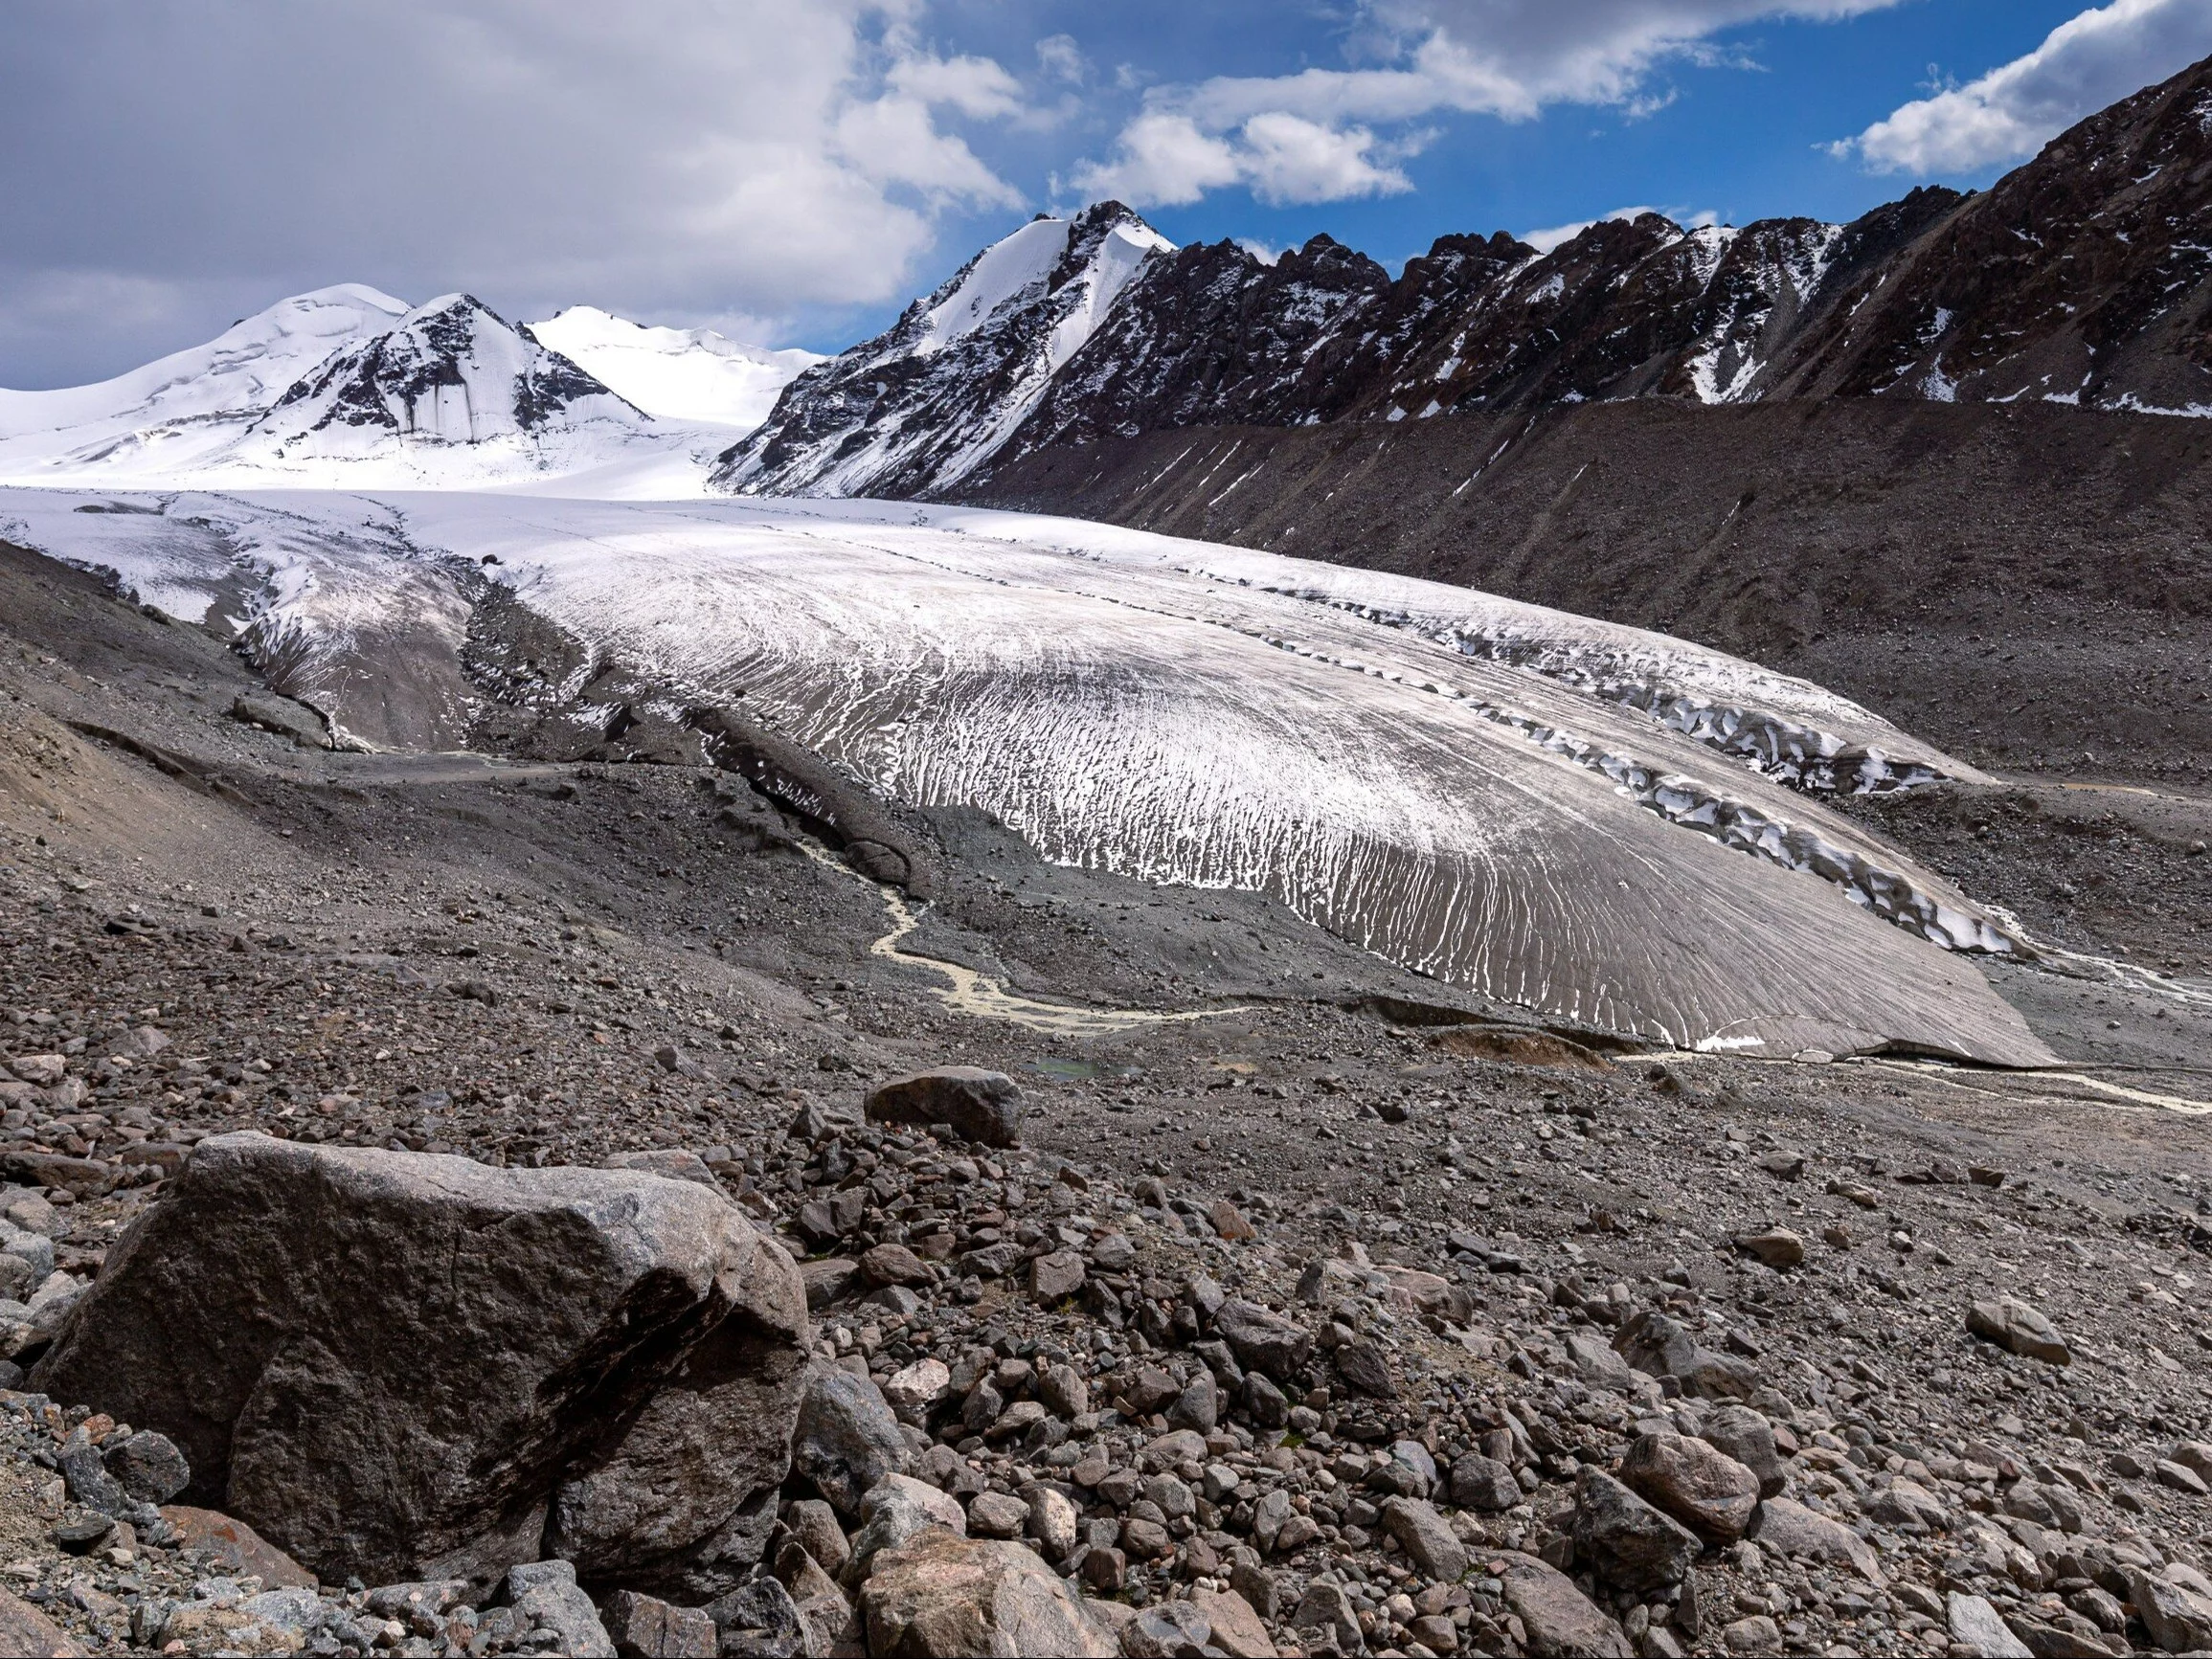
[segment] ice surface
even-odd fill
[[[732,340],[712,330],[643,326],[588,305],[576,305],[526,327],[540,343],[569,358],[635,406],[659,419],[730,426],[728,442],[757,427],[769,415],[784,385],[824,357],[800,349],[772,350]]]

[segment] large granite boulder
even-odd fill
[[[34,1373],[34,1386],[170,1437],[191,1466],[188,1498],[242,1518],[329,1581],[465,1578],[486,1585],[512,1564],[537,1560],[549,1537],[588,1581],[620,1573],[645,1588],[783,1478],[808,1337],[803,1290],[795,1265],[717,1191],[636,1171],[492,1169],[459,1157],[308,1146],[241,1132],[203,1140],[160,1200],[119,1240],[100,1279]]]
[[[883,1551],[861,1595],[869,1652],[935,1659],[972,1656],[1066,1655],[1104,1659],[1120,1651],[1070,1587],[1031,1551],[1015,1542],[970,1539],[933,1527],[900,1548]]]

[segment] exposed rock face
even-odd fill
[[[1119,1650],[1066,1585],[1030,1550],[1012,1542],[965,1539],[948,1531],[933,1529],[919,1534],[907,1547],[883,1553],[861,1596],[870,1652],[909,1655],[916,1659],[955,1659],[959,1656],[1048,1654],[1107,1658]]]
[[[630,1172],[495,1170],[457,1157],[314,1147],[242,1132],[203,1140],[167,1196],[118,1244],[79,1314],[39,1366],[36,1384],[170,1437],[191,1463],[191,1496],[240,1516],[329,1580],[486,1579],[538,1556],[549,1508],[559,1495],[557,1533],[586,1569],[669,1560],[717,1529],[752,1494],[780,1480],[807,1324],[797,1268],[725,1199],[697,1185]],[[468,1353],[468,1366],[424,1363],[436,1353]]]
[[[934,293],[912,303],[891,330],[806,371],[785,390],[768,422],[721,457],[713,482],[742,493],[898,496],[959,477],[995,451],[1152,253],[1173,246],[1118,203],[1106,201],[1063,221],[1044,215],[983,251]]]

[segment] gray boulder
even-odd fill
[[[1571,1533],[1576,1558],[1615,1587],[1640,1594],[1680,1584],[1702,1551],[1697,1535],[1644,1501],[1623,1484],[1588,1464],[1577,1470]]]
[[[806,1650],[806,1626],[798,1607],[784,1584],[765,1572],[733,1592],[707,1604],[704,1609],[718,1634],[718,1652],[730,1659],[795,1659]]]
[[[1637,1437],[1622,1463],[1620,1478],[1634,1492],[1712,1542],[1731,1542],[1742,1536],[1760,1499],[1760,1480],[1754,1472],[1708,1443],[1665,1430]]]
[[[860,1597],[869,1652],[919,1659],[964,1659],[971,1655],[1064,1655],[1073,1659],[1111,1659],[1120,1649],[1070,1586],[1029,1550],[1014,1542],[970,1539],[935,1528],[918,1534],[905,1548],[884,1552]]]
[[[1636,1651],[1620,1628],[1576,1586],[1570,1578],[1531,1556],[1505,1555],[1504,1600],[1509,1609],[1521,1619],[1527,1633],[1527,1651],[1541,1659],[1572,1656],[1576,1659],[1629,1659]]]
[[[793,1465],[839,1513],[858,1513],[863,1496],[882,1479],[906,1468],[907,1448],[897,1419],[872,1379],[832,1368],[821,1368],[809,1377],[797,1417],[793,1446]]]
[[[1670,1316],[1647,1309],[1623,1324],[1614,1338],[1614,1348],[1636,1369],[1653,1377],[1675,1377],[1685,1395],[1707,1400],[1747,1399],[1761,1386],[1757,1373],[1744,1361],[1702,1347],[1687,1329]]]
[[[546,1560],[512,1566],[506,1575],[506,1598],[521,1621],[530,1627],[553,1632],[559,1639],[556,1650],[575,1659],[616,1659],[616,1649],[590,1598],[577,1584],[574,1565],[566,1560]]]
[[[1313,1338],[1296,1323],[1255,1303],[1241,1299],[1224,1300],[1213,1315],[1213,1332],[1229,1344],[1238,1362],[1250,1371],[1258,1371],[1278,1382],[1286,1381],[1305,1366],[1313,1352]]]
[[[142,1429],[102,1452],[103,1464],[132,1499],[158,1505],[168,1502],[190,1485],[190,1469],[180,1449],[166,1435]]]
[[[1729,1401],[1714,1408],[1704,1421],[1698,1437],[1752,1471],[1759,1483],[1760,1497],[1779,1496],[1786,1485],[1785,1468],[1774,1439],[1772,1425],[1765,1416],[1749,1406]]]
[[[355,1575],[372,1583],[459,1577],[488,1584],[510,1565],[537,1558],[555,1492],[570,1498],[571,1540],[588,1576],[602,1563],[656,1558],[721,1527],[759,1479],[779,1479],[807,1334],[798,1270],[728,1199],[698,1185],[633,1172],[491,1169],[459,1157],[311,1146],[244,1132],[203,1140],[157,1202],[116,1243],[102,1275],[34,1373],[34,1386],[169,1437],[191,1467],[187,1499],[240,1517],[331,1582]],[[724,1400],[761,1413],[723,1416]],[[652,1510],[630,1496],[652,1486]]]
[[[912,1125],[949,1124],[961,1138],[990,1146],[1010,1148],[1020,1145],[1020,1122],[1024,1101],[1018,1086],[1004,1074],[969,1066],[940,1067],[894,1079],[870,1091],[864,1104],[869,1121]]]
[[[912,1477],[892,1473],[866,1493],[861,1506],[862,1527],[853,1538],[845,1575],[848,1581],[857,1583],[869,1577],[877,1554],[898,1548],[930,1528],[942,1528],[964,1536],[968,1530],[967,1516],[957,1498]]]
[[[1458,1508],[1486,1513],[1501,1513],[1522,1502],[1524,1494],[1509,1466],[1478,1452],[1467,1452],[1454,1460],[1449,1472],[1449,1492],[1452,1503]]]

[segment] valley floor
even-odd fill
[[[803,1257],[836,1244],[797,1230],[822,1149],[785,1132],[805,1103],[841,1109],[892,1074],[954,1062],[1006,1070],[1027,1092],[1027,1143],[987,1188],[1002,1212],[914,1196],[955,1154],[916,1137],[861,1224],[878,1239],[1000,1227],[1092,1251],[1110,1224],[1139,1244],[1122,1301],[1162,1310],[1192,1270],[1291,1309],[1306,1264],[1352,1256],[1437,1273],[1469,1292],[1461,1323],[1386,1296],[1341,1309],[1388,1367],[1383,1386],[1324,1399],[1300,1447],[1223,1421],[1221,1459],[1294,1494],[1309,1541],[1265,1558],[1276,1638],[1341,1604],[1345,1648],[1453,1642],[1501,1652],[1531,1640],[1503,1588],[1507,1555],[1545,1548],[1580,1464],[1609,1466],[1636,1429],[1699,1412],[1600,1356],[1628,1310],[1659,1307],[1756,1372],[1752,1404],[1786,1431],[1790,1496],[1873,1543],[1864,1561],[1732,1544],[1703,1558],[1692,1594],[1602,1600],[1644,1651],[1955,1652],[1945,1591],[1981,1596],[2013,1619],[2121,1652],[2128,1572],[2212,1569],[2212,1502],[2176,1444],[2212,1441],[2212,997],[2123,965],[2203,978],[2212,962],[2212,804],[2194,793],[1953,786],[1855,809],[2078,960],[2070,975],[2007,969],[1998,988],[2069,1064],[2059,1072],[2003,1072],[1889,1058],[1817,1065],[1591,1050],[1387,966],[1248,894],[1161,888],[1048,864],[975,814],[907,815],[903,825],[941,862],[941,890],[905,949],[967,966],[1030,1001],[1124,1012],[1120,1029],[1087,1035],[956,1011],[942,973],[874,950],[893,925],[885,890],[807,846],[737,779],[696,765],[533,759],[491,721],[476,753],[331,754],[232,718],[263,685],[203,629],[153,620],[77,572],[0,548],[0,1051],[66,1053],[88,1089],[74,1112],[9,1115],[0,1170],[49,1192],[59,1267],[87,1276],[186,1144],[223,1130],[459,1153],[496,1163],[597,1162],[622,1150],[691,1148]],[[1166,1427],[1131,1399],[1149,1365],[1180,1384],[1197,1361],[1137,1317],[1031,1301],[1008,1279],[903,1313],[851,1301],[817,1312],[824,1350],[883,1376],[925,1354],[1074,1355],[1146,1435]],[[1500,1561],[1460,1596],[1381,1534],[1355,1450],[1419,1439],[1447,1466],[1507,1413],[1524,1498],[1461,1529]],[[156,1548],[124,1561],[60,1555],[46,1543],[38,1481],[0,1480],[12,1581],[102,1651],[129,1646],[129,1606],[180,1576]],[[1226,1506],[1124,1580],[1125,1602],[1230,1577],[1252,1541]],[[2009,1295],[2043,1312],[2072,1353],[2061,1368],[1969,1335],[1969,1304]],[[954,1481],[1016,1493],[1066,1474],[1047,1449],[967,1442],[953,1424]],[[1776,1267],[1740,1241],[1784,1228],[1805,1259]],[[1132,1521],[1103,1488],[1076,1491],[1087,1522]]]

